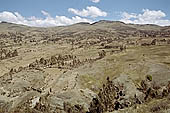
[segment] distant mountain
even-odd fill
[[[166,37],[168,35],[165,33],[169,33],[170,29],[170,26],[163,27],[161,26],[149,24],[144,25],[136,24],[126,24],[122,22],[118,21],[112,21],[104,20],[100,20],[100,21],[92,23],[92,24],[84,22],[81,22],[76,24],[65,26],[47,27],[48,28],[36,27],[31,27],[23,25],[10,23],[3,21],[0,24],[0,32],[8,31],[11,32],[29,32],[33,31],[44,32],[44,30],[47,34],[47,30],[49,32],[54,32],[54,33],[59,35],[65,37],[72,35],[91,35],[110,36],[125,37],[132,36],[130,35],[138,36],[142,34],[143,36],[148,35],[158,35],[162,34],[159,32],[165,32],[163,33]],[[105,35],[106,34],[108,35]]]

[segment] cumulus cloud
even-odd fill
[[[50,14],[47,12],[43,10],[40,12],[45,16],[50,17]]]
[[[95,3],[97,3],[101,1],[99,0],[89,0],[91,1]]]
[[[87,22],[92,23],[92,21],[88,19],[79,17],[80,16],[77,16],[69,18],[65,16],[58,16],[58,14],[55,18],[51,17],[49,13],[45,11],[41,11],[41,13],[46,17],[44,18],[38,18],[34,16],[28,18],[24,17],[20,14],[18,12],[14,12],[13,14],[13,12],[3,11],[4,12],[0,12],[0,21],[4,21],[12,23],[27,25],[29,26],[42,27],[59,26],[68,25],[81,22]]]
[[[121,14],[122,17],[120,21],[122,21],[126,23],[141,24],[154,24],[162,26],[166,26],[170,25],[170,20],[166,19],[165,20],[166,14],[160,10],[156,10],[158,11],[154,10],[144,9],[143,10],[141,14],[130,13],[124,12]]]
[[[89,17],[95,18],[101,16],[105,17],[106,15],[107,17],[107,13],[98,8],[94,6],[87,6],[86,9],[81,10],[70,8],[69,7],[68,11],[73,13],[74,14],[78,15],[82,17],[86,17],[91,16]]]

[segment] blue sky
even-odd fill
[[[72,24],[83,21],[92,22],[100,20],[117,20],[122,21],[126,23],[145,24],[155,24],[164,26],[166,25],[170,25],[170,10],[169,3],[170,5],[170,0],[0,0],[0,21],[7,21],[15,23],[28,25],[33,26],[46,26],[67,25]]]

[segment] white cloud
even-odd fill
[[[100,17],[98,16],[103,16],[103,17],[107,16],[107,13],[98,8],[94,6],[87,6],[86,9],[81,10],[81,11],[76,9],[70,8],[69,7],[68,11],[73,13],[74,14],[84,17],[88,17],[89,16],[93,18]]]
[[[97,3],[101,1],[99,0],[89,0],[91,1],[95,3]]]
[[[43,10],[40,12],[45,16],[50,17],[49,13]]]
[[[170,20],[166,19],[163,18],[166,17],[166,14],[160,10],[156,11],[155,10],[143,9],[142,14],[129,13],[125,12],[122,13],[122,19],[119,21],[122,21],[126,23],[141,24],[154,24],[162,26],[166,26],[170,25]]]
[[[0,12],[0,21],[4,21],[13,23],[26,25],[31,26],[42,27],[57,26],[68,25],[81,22],[87,22],[92,23],[92,21],[88,19],[79,17],[80,16],[77,16],[69,18],[65,16],[56,16],[55,18],[51,17],[49,13],[45,11],[41,11],[41,13],[46,17],[44,18],[38,18],[34,16],[33,16],[29,18],[24,17],[17,12],[11,13],[13,12],[9,12],[5,11],[4,12]]]
[[[130,14],[126,12],[123,12],[122,15],[123,19],[125,19],[128,20],[126,19],[136,18],[136,14],[132,13]]]

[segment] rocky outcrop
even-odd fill
[[[78,104],[72,105],[70,103],[66,102],[64,104],[64,111],[67,113],[86,113],[86,111],[85,111],[83,106]]]
[[[137,104],[141,104],[142,102],[139,97],[143,96],[142,95],[136,88],[133,82],[125,75],[121,75],[121,76],[117,78],[112,81],[109,80],[109,78],[107,78],[107,83],[103,85],[103,88],[101,89],[100,90],[97,97],[93,99],[90,105],[89,112],[90,113],[103,113],[108,111],[111,112],[115,110],[121,109],[132,106],[132,105]]]
[[[149,101],[152,99],[160,99],[164,98],[168,96],[170,92],[170,81],[169,84],[165,87],[161,87],[157,89],[155,88],[153,83],[152,82],[151,76],[146,76],[146,79],[141,81],[141,83],[140,88],[137,87],[129,77],[125,75],[121,75],[121,76],[111,81],[107,77],[107,83],[103,85],[103,89],[102,87],[99,92],[97,97],[92,99],[92,101],[90,105],[89,112],[87,113],[98,113],[111,112],[116,110],[123,109],[127,107],[130,107],[135,105],[144,103]]]

